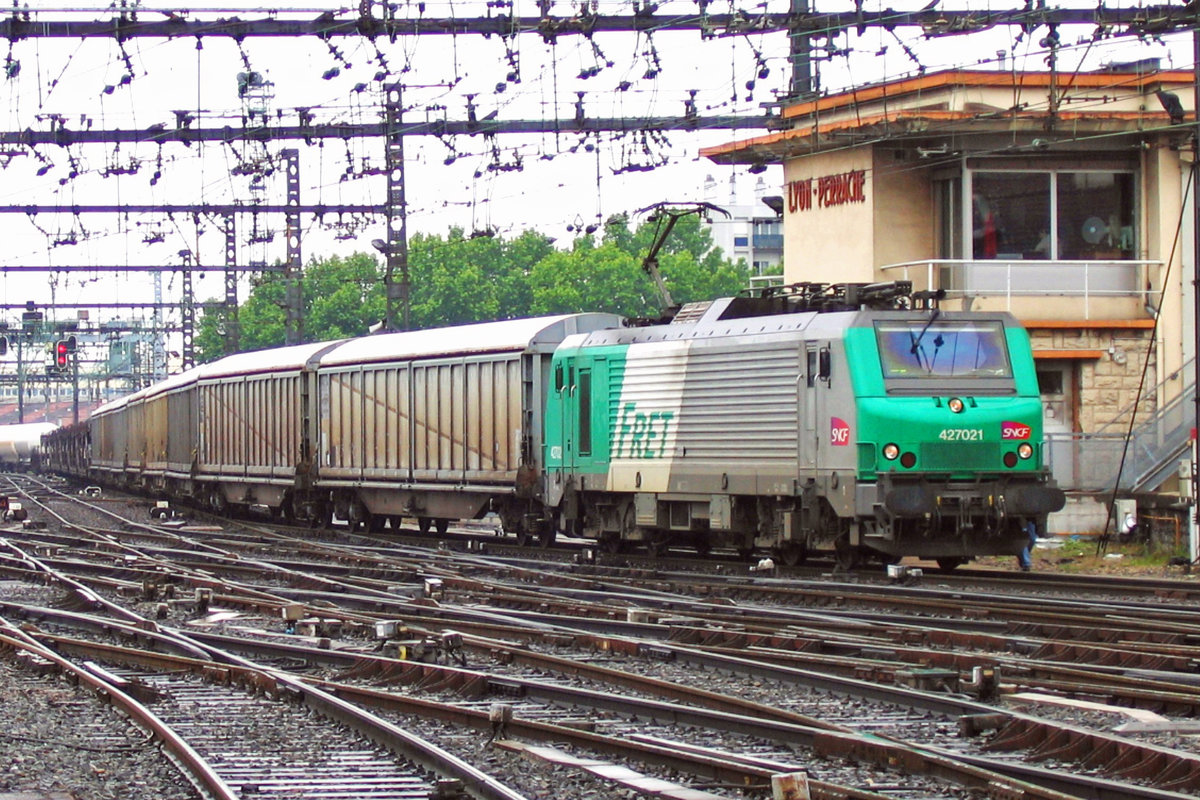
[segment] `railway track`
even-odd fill
[[[257,628],[257,636],[219,642],[193,636],[204,647],[242,648],[253,657],[309,664],[347,657],[365,673],[419,687],[482,684],[489,694],[514,693],[515,726],[536,740],[536,725],[550,726],[556,736],[606,736],[643,744],[666,741],[673,756],[746,748],[742,745],[714,746],[664,730],[638,732],[598,719],[596,713],[669,718],[669,724],[769,741],[804,742],[811,756],[908,764],[912,774],[974,769],[999,781],[992,796],[1015,790],[1084,797],[1180,796],[1194,787],[1195,763],[1187,752],[1066,725],[964,697],[963,673],[992,670],[991,689],[981,676],[976,694],[1011,697],[1014,686],[1003,683],[1024,661],[1026,670],[1057,669],[1058,688],[1043,677],[1042,693],[1088,692],[1090,697],[1130,679],[1129,668],[1072,665],[1030,655],[1012,659],[1013,637],[1002,625],[1050,625],[1049,619],[1009,620],[1014,602],[1010,596],[987,613],[974,604],[962,618],[903,597],[897,587],[867,588],[843,609],[831,598],[852,593],[839,585],[807,609],[773,579],[731,579],[730,595],[720,586],[697,592],[678,576],[587,565],[522,566],[474,553],[415,551],[384,554],[361,546],[302,543],[274,534],[221,531],[192,547],[193,535],[163,529],[138,531],[138,554],[125,545],[69,552],[54,532],[26,531],[34,548],[65,548],[45,566],[85,565],[89,552],[121,563],[121,576],[95,579],[93,592],[122,597],[145,610],[163,606],[162,596],[146,597],[148,585],[211,590],[210,608],[237,609],[237,629]],[[372,630],[378,621],[407,625],[410,645],[433,648],[420,658],[449,661],[435,644],[452,626],[477,669],[366,652],[386,646],[344,632]],[[1134,759],[1153,766],[1113,771],[1131,779],[1157,778],[1158,789],[1121,784],[1103,774],[1109,764],[1080,759],[1074,776],[988,755],[974,744],[984,740],[1038,758],[1111,751],[1115,766]],[[683,690],[699,676],[736,675],[721,686],[766,686],[757,709],[745,703],[690,696]],[[523,682],[499,669],[505,665],[580,679],[597,660],[612,662],[607,674],[587,676],[598,688],[572,693],[557,682]],[[319,621],[302,640],[311,642],[307,650],[276,651],[284,609],[297,606]],[[641,706],[613,689],[629,687],[636,672],[663,672],[677,680],[639,690]],[[1145,636],[1119,645],[1144,655],[1188,645]],[[904,607],[912,619],[873,619],[856,607],[874,602]],[[531,701],[560,718],[563,707],[586,709],[585,719],[541,723]],[[813,693],[822,719],[801,723],[804,712],[783,702]],[[1163,689],[1168,675],[1185,676],[1186,665],[1174,661],[1143,679]],[[1192,704],[1196,688],[1181,680],[1169,698],[1180,710]],[[763,764],[796,765],[780,750],[761,753]],[[750,734],[728,729],[749,719],[770,723]],[[749,586],[771,598],[749,603],[741,593]],[[700,773],[719,783],[733,773]],[[1017,649],[1029,651],[1033,637],[1027,633]],[[741,778],[761,787],[764,773]],[[1162,705],[1168,691],[1142,701]],[[930,666],[923,660],[941,652],[943,662]],[[440,597],[424,597],[433,579]],[[474,725],[490,725],[475,707]],[[960,771],[957,780],[966,787],[976,783]],[[1114,620],[1132,612],[1126,607],[1108,615]],[[1062,615],[1078,619],[1079,609],[1072,605]],[[172,617],[188,604],[167,604]],[[799,726],[771,733],[770,725]],[[854,698],[831,705],[829,696]],[[269,547],[272,558],[252,558]],[[652,708],[646,696],[668,707]]]

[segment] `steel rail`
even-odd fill
[[[883,742],[856,732],[765,720],[735,719],[730,715],[631,698],[617,698],[599,692],[550,686],[536,681],[519,681],[531,690],[525,697],[598,708],[680,724],[704,725],[712,729],[729,730],[787,743],[802,742],[829,756],[851,755],[889,769],[901,765],[909,772],[926,774],[979,790],[998,800],[1018,796],[1034,800],[1064,800],[1080,797],[1003,776],[983,763],[960,764],[947,754],[898,742]],[[509,733],[542,741],[565,742],[630,759],[649,759],[664,765],[724,781],[765,783],[774,771],[736,761],[691,754],[669,746],[655,746],[537,721],[514,718],[508,725]],[[471,726],[484,732],[492,726],[487,712],[458,705],[393,694],[378,689],[313,678],[297,678],[292,689],[307,693],[319,689],[342,700]],[[115,661],[140,658],[140,653],[116,646],[55,637],[55,644],[65,651]],[[878,794],[817,781],[815,798],[881,798]],[[430,674],[446,671],[461,674],[460,670],[429,665],[391,665]],[[455,685],[474,692],[485,689],[467,676],[457,683],[444,678],[441,686]],[[200,670],[206,666],[179,656],[178,667]],[[1160,793],[1141,796],[1158,800],[1179,800],[1183,796]],[[231,679],[248,680],[252,677],[229,674]],[[387,679],[387,675],[372,675],[372,680]]]
[[[212,765],[179,736],[150,709],[114,685],[90,671],[68,661],[4,619],[0,619],[0,644],[10,649],[32,653],[56,665],[58,669],[120,709],[137,725],[155,737],[198,790],[215,800],[240,800],[241,796],[220,777]]]
[[[1168,751],[1161,751],[1157,752],[1151,752],[1147,759],[1156,758],[1163,758],[1170,757],[1181,763],[1186,763],[1188,759],[1180,759],[1178,754]],[[674,645],[650,644],[646,646],[652,646],[662,651],[669,651],[678,656],[680,652],[687,652],[679,649]],[[1096,736],[1090,732],[1076,730],[1068,732],[1077,739],[1089,740],[1087,738]],[[1122,742],[1118,742],[1117,746],[1122,747],[1128,752],[1130,743],[1136,745],[1136,743]],[[1010,718],[1019,721],[1022,725],[1026,725],[1026,721],[1021,719],[1021,715],[1010,715]],[[1042,721],[1036,721],[1034,728],[1040,731],[1044,730]],[[565,631],[574,634],[583,632],[566,627]],[[762,665],[757,665],[751,664],[749,669],[761,668]],[[977,710],[973,712],[969,710],[966,712],[960,710],[959,713],[980,713]],[[880,688],[872,686],[870,690],[874,691]],[[1191,780],[1186,774],[1182,780]],[[994,713],[993,709],[987,708],[987,712]],[[806,672],[798,670],[793,670],[793,673]],[[727,661],[725,665],[727,669],[729,661]],[[863,690],[861,686],[857,690],[859,691]],[[695,659],[694,655],[688,658]],[[794,674],[792,680],[796,680]],[[950,713],[943,710],[942,713]],[[1107,741],[1111,742],[1114,740],[1110,739]],[[910,706],[911,703],[904,703]],[[559,630],[563,630],[561,625]],[[1192,765],[1194,771],[1194,765]]]

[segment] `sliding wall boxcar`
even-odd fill
[[[124,472],[128,448],[128,429],[126,425],[126,408],[133,394],[107,403],[98,408],[91,416],[92,437],[91,444],[91,464],[93,469],[99,472],[108,474],[115,479]]]
[[[304,374],[308,362],[337,343],[315,343],[229,356],[199,369],[196,398],[198,427],[196,479],[206,481],[230,503],[253,503],[277,507],[295,479],[297,466],[302,459],[303,421],[305,417]]]
[[[144,424],[146,456],[143,483],[147,488],[162,489],[170,478],[187,478],[191,465],[191,443],[195,441],[195,425],[190,412],[197,371],[193,369],[170,377],[141,392],[136,403],[140,408]]]
[[[321,485],[350,492],[374,515],[412,513],[444,518],[474,517],[492,497],[514,495],[522,467],[536,473],[550,356],[564,337],[571,334],[621,326],[621,317],[608,314],[579,314],[486,323],[443,329],[386,334],[348,341],[321,357],[318,379],[319,423],[316,438]]]

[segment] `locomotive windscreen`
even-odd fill
[[[971,321],[933,318],[906,320],[879,320],[874,323],[884,377],[888,379],[929,378],[1011,378],[1012,373],[1003,326],[1000,321]]]

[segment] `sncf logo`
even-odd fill
[[[848,446],[850,439],[850,428],[847,422],[837,417],[831,417],[831,444],[834,446]]]
[[[1002,422],[1001,436],[1002,440],[1026,440],[1030,438],[1031,434],[1031,427],[1022,423],[1009,421]]]

